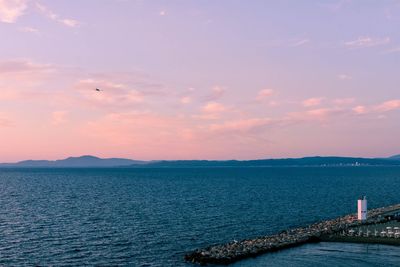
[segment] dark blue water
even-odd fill
[[[356,199],[361,195],[367,194],[371,208],[400,203],[400,167],[340,167],[334,168],[233,168],[167,169],[0,169],[0,265],[10,266],[25,265],[84,265],[177,266],[191,266],[183,262],[183,257],[186,252],[212,244],[270,234],[290,227],[303,226],[316,221],[335,217],[356,211]],[[320,243],[287,250],[240,262],[235,266],[348,266],[359,263],[368,266],[378,266],[383,260],[390,266],[400,265],[400,247],[348,244]]]

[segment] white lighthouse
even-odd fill
[[[366,196],[363,197],[358,199],[358,220],[361,221],[365,221],[367,218],[367,201]]]

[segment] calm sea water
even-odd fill
[[[357,197],[367,194],[370,208],[383,206],[400,202],[400,167],[338,167],[334,168],[220,168],[156,169],[0,169],[0,266],[39,265],[85,265],[174,266],[191,266],[183,261],[184,254],[192,250],[213,244],[270,234],[287,228],[306,225],[313,222],[355,212]],[[400,248],[394,246],[323,243],[307,245],[236,263],[234,266],[347,266],[355,265],[374,266],[400,266]]]

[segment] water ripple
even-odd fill
[[[372,208],[400,202],[397,188],[400,184],[400,168],[360,167],[353,168],[268,168],[156,169],[0,169],[0,205],[2,209],[0,216],[0,266],[69,266],[73,265],[128,266],[189,266],[182,260],[185,253],[194,249],[217,243],[269,234],[289,228],[303,225],[353,212],[355,208],[354,200],[360,195],[367,194]],[[398,266],[400,262],[400,248],[395,247],[349,244],[322,243],[299,247],[237,263],[238,266],[348,266],[360,263],[366,266],[377,266],[383,261],[389,266]]]

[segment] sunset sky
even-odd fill
[[[57,159],[88,154],[104,157],[122,157],[145,160],[170,159],[249,159],[325,155],[383,157],[400,153],[400,1],[336,0],[328,1],[201,0],[160,1],[152,0],[37,0],[0,0],[0,163],[29,159]],[[96,86],[103,91],[95,92]]]

